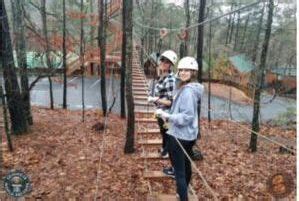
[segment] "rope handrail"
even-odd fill
[[[235,123],[238,127],[243,128],[243,129],[255,134],[256,135],[265,139],[268,141],[272,142],[273,143],[282,147],[288,151],[294,154],[296,154],[296,150],[295,148],[293,149],[289,148],[288,146],[270,138],[257,132],[252,130],[252,129],[247,128],[241,124],[240,125],[237,121],[231,120],[234,124]]]
[[[173,28],[165,28],[169,31],[180,31],[181,29],[185,29],[185,30],[194,28],[201,25],[217,20],[225,16],[230,15],[234,13],[238,12],[247,8],[252,7],[256,5],[262,3],[266,3],[263,1],[259,1],[252,3],[235,10],[231,11],[219,16],[215,17],[211,19],[208,19],[202,22],[198,23],[196,23],[187,27]],[[149,29],[156,30],[158,31],[162,29],[162,27],[155,27],[144,25],[140,22],[138,20],[134,20],[134,21],[138,26]]]
[[[101,170],[101,166],[104,150],[105,141],[105,137],[107,133],[107,124],[109,111],[108,113],[107,111],[105,116],[104,123],[104,129],[102,142],[100,148],[99,146],[100,150],[100,156],[98,165],[97,169],[96,184],[96,189],[94,199],[94,201],[98,200],[97,199],[97,198],[99,187],[99,175]],[[110,85],[109,83],[110,89],[111,91],[112,83],[112,79],[110,79]],[[111,74],[114,72],[112,71],[109,73]],[[110,100],[110,98],[108,98],[108,103]],[[111,78],[111,75],[110,76]]]
[[[229,120],[241,128],[243,128],[243,129],[253,133],[256,135],[261,137],[273,143],[282,147],[290,152],[294,153],[295,155],[296,150],[295,148],[293,149],[290,148],[286,145],[275,140],[269,138],[264,135],[261,134],[257,132],[252,130],[252,129],[246,127],[234,120]],[[210,108],[210,111],[214,111],[214,109]],[[219,115],[223,117],[225,116],[223,115]]]

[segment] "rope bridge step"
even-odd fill
[[[144,85],[148,87],[149,85],[147,81],[145,80],[133,80],[132,85]]]
[[[135,121],[137,123],[157,123],[157,120],[154,118],[136,118]]]
[[[139,131],[138,134],[160,134],[160,130],[158,129],[147,129],[149,130]]]
[[[134,113],[138,115],[141,115],[154,117],[153,114],[154,116],[154,111],[155,111],[153,107],[149,107],[149,109],[145,108],[144,110],[144,108],[136,107],[134,109]]]
[[[134,96],[134,99],[138,100],[136,99],[141,100],[147,100],[148,97],[146,96],[136,96],[138,95]]]
[[[144,80],[142,81],[146,80],[146,78],[144,74],[138,74],[140,73],[137,74],[135,73],[131,74],[133,75],[133,81],[138,80]]]
[[[147,109],[143,109],[135,110],[135,114],[136,113],[144,115],[154,115],[154,111],[156,111],[152,108],[148,110]]]
[[[142,139],[144,140],[140,140],[139,139],[138,144],[145,145],[162,145],[162,139]]]
[[[149,94],[145,91],[133,91],[133,95],[141,95],[146,96]]]
[[[134,101],[135,106],[154,106],[154,104],[143,101],[136,101],[138,100]]]
[[[149,171],[145,171],[143,174],[144,178],[149,179],[172,179],[174,178],[165,174],[161,171],[156,171],[158,170],[153,171],[147,170]]]
[[[146,87],[133,87],[131,88],[135,91],[143,91],[147,92],[148,90],[148,88]]]
[[[161,160],[165,159],[169,159],[169,157],[161,157],[161,154],[157,152],[149,152],[151,153],[146,153],[140,154],[142,155],[138,158],[141,159],[157,159]]]
[[[172,194],[153,194],[155,195],[150,195],[147,197],[147,201],[178,201],[179,199],[176,195]],[[195,195],[189,194],[188,197],[189,201],[198,201],[198,197]]]
[[[132,83],[133,88],[138,87],[148,88],[148,85],[144,83],[134,83],[133,81],[133,85]]]

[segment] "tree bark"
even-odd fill
[[[106,23],[104,17],[105,17],[104,12],[105,14],[104,7],[104,0],[99,0],[99,22],[98,41],[98,45],[100,49],[100,58],[101,78],[101,97],[103,114],[105,117],[107,113],[107,109],[106,90],[106,70],[105,61],[106,47],[105,49],[106,43],[105,32],[106,28],[105,27]]]
[[[230,30],[228,43],[231,43],[232,39],[232,36],[234,31],[235,21],[235,17],[236,13],[234,11],[231,24],[231,30]]]
[[[239,50],[241,51],[245,50],[243,49],[246,35],[248,24],[250,16],[249,14],[246,19],[246,20],[244,28],[243,35],[241,39],[241,42]]]
[[[227,45],[229,41],[231,27],[232,19],[232,15],[231,14],[229,15],[228,26],[226,34],[226,38],[225,45]],[[231,12],[233,10],[234,4],[232,1],[231,6]]]
[[[46,55],[46,59],[48,68],[52,69],[52,63],[50,59],[50,46],[48,38],[47,22],[46,9],[46,0],[42,0],[41,3],[41,10],[42,22],[42,26],[44,38],[46,45],[45,43],[46,49],[45,47]],[[51,76],[48,76],[49,84],[49,88],[50,104],[50,108],[53,109],[55,109],[54,108],[53,89],[52,84]]]
[[[5,83],[5,88],[10,115],[12,131],[15,134],[19,134],[27,132],[28,127],[27,122],[26,115],[24,111],[24,104],[22,100],[19,85],[17,79],[16,70],[14,65],[13,52],[10,34],[9,30],[8,19],[4,3],[4,0],[0,0],[0,60],[3,68],[3,72]]]
[[[265,37],[263,43],[261,55],[260,63],[257,74],[256,82],[256,88],[254,96],[253,117],[252,122],[252,130],[250,142],[250,148],[252,152],[256,152],[257,150],[257,137],[259,137],[255,134],[259,132],[259,124],[260,104],[260,97],[262,86],[264,81],[266,64],[267,55],[270,37],[271,35],[271,31],[273,16],[274,4],[273,0],[269,0],[268,11],[267,25],[266,26]]]
[[[94,44],[94,40],[95,28],[92,24],[90,27],[90,39],[89,43],[90,41],[90,45],[92,48]],[[90,13],[93,14],[93,8],[94,4],[93,6],[93,0],[90,0]]]
[[[81,18],[80,21],[80,54],[80,60],[81,74],[82,92],[81,96],[82,104],[82,122],[86,121],[85,120],[85,75],[84,58],[84,43],[85,45],[84,38],[84,29],[83,18]],[[83,0],[81,0],[80,5],[80,10],[82,14],[83,12]]]
[[[198,27],[197,52],[197,59],[199,71],[198,72],[198,80],[201,84],[202,80],[202,65],[203,47],[204,29],[204,24],[198,26]],[[202,23],[204,21],[206,0],[200,0],[199,14],[198,19],[198,23]]]
[[[4,127],[6,135],[7,142],[9,150],[12,152],[13,150],[13,148],[10,134],[9,125],[7,114],[7,110],[6,105],[5,97],[3,93],[3,88],[1,84],[3,83],[0,83],[0,97],[3,109],[3,115]],[[3,164],[3,160],[1,160],[0,163],[1,166]],[[2,145],[2,136],[0,140],[0,141]],[[1,159],[3,158],[0,155]]]
[[[126,117],[125,102],[125,85],[126,67],[126,30],[126,22],[127,24],[126,17],[126,3],[123,3],[122,18],[122,26],[123,30],[122,41],[122,49],[121,68],[121,75],[120,90],[121,114],[121,118],[125,118]]]
[[[185,1],[185,5],[186,21],[186,28],[190,26],[190,11],[189,0],[187,0]],[[184,50],[182,56],[187,56],[188,54],[188,42],[189,38],[187,35],[187,37],[184,41],[184,47],[183,45]],[[189,34],[189,30],[186,29],[186,30]]]
[[[66,73],[67,73],[66,56],[67,53],[66,48],[66,9],[65,0],[63,0],[63,42],[62,46],[63,54],[63,109],[67,109],[67,78]]]
[[[126,88],[127,112],[128,110],[127,125],[126,140],[124,152],[127,153],[132,153],[135,151],[134,146],[135,118],[134,113],[134,106],[132,90],[132,70],[133,48],[132,34],[133,24],[132,20],[133,10],[133,1],[131,0],[126,0],[128,1],[123,1],[125,5],[125,14],[127,22],[125,27],[126,37]]]
[[[238,12],[238,18],[237,23],[235,37],[234,46],[233,50],[234,49],[235,52],[236,50],[238,45],[239,39],[239,34],[240,20],[240,12]]]
[[[15,47],[17,56],[17,60],[18,66],[20,70],[21,80],[21,90],[22,88],[21,95],[24,103],[24,107],[27,120],[28,124],[31,125],[33,124],[33,120],[31,112],[30,95],[28,76],[27,70],[26,51],[25,33],[24,10],[24,2],[22,1],[18,1],[12,0],[11,2],[14,10],[12,10],[13,16],[13,22],[15,41]]]
[[[263,22],[264,12],[264,7],[263,7],[260,18],[256,34],[256,38],[254,44],[253,51],[252,51],[253,53],[252,58],[252,62],[255,63],[256,61],[258,51],[260,36],[262,29]]]

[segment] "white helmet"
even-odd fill
[[[193,57],[186,56],[188,57],[184,57],[179,61],[178,65],[178,69],[180,70],[181,69],[188,69],[198,71],[198,64],[195,58]]]
[[[177,61],[177,55],[174,51],[170,50],[166,50],[168,51],[164,51],[161,56],[160,58],[164,57],[168,59],[173,65],[175,65]]]

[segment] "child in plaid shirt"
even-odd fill
[[[160,58],[160,62],[158,68],[158,72],[159,78],[157,83],[155,84],[154,89],[154,96],[149,96],[148,98],[148,102],[152,102],[156,104],[157,108],[167,112],[170,110],[173,98],[173,94],[175,89],[176,83],[176,79],[173,72],[172,73],[171,67],[175,65],[177,61],[177,55],[174,51],[170,50],[166,50],[168,51],[163,52]],[[168,155],[167,141],[168,136],[166,133],[168,129],[163,119],[159,117],[157,118],[160,131],[160,132],[162,136],[162,145],[161,156],[163,157],[167,157]]]

